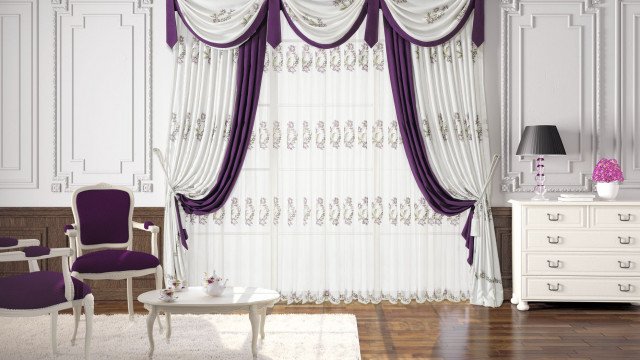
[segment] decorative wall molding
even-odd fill
[[[599,147],[600,107],[601,97],[600,93],[601,61],[600,57],[601,18],[598,0],[501,0],[501,112],[502,138],[502,192],[529,192],[533,190],[535,168],[533,159],[515,155],[515,150],[524,126],[536,124],[556,124],[559,128],[569,155],[546,160],[547,191],[558,192],[577,192],[592,191],[591,172],[598,156]],[[554,64],[552,68],[557,71],[563,66],[561,60],[566,61],[565,68],[577,71],[574,82],[569,72],[563,73],[562,81],[539,73],[547,59]],[[553,99],[560,103],[557,116],[544,98],[554,94],[553,90],[564,91],[561,100]],[[561,36],[571,37],[577,43],[572,47],[567,47],[565,42],[554,47],[553,40]],[[524,41],[527,35],[534,36],[536,31],[540,31],[545,41],[533,41],[529,44]],[[535,83],[538,91],[534,91],[525,84],[526,79]],[[575,111],[569,115],[567,110],[571,101],[575,101]],[[575,50],[575,56],[563,56],[566,51]],[[552,29],[544,29],[542,24],[556,27]],[[550,92],[542,91],[551,86]],[[569,90],[574,85],[577,91]],[[531,56],[532,48],[536,53]],[[577,135],[573,129],[579,129]]]
[[[130,187],[135,191],[152,192],[152,77],[152,0],[51,0],[54,11],[54,87],[53,180],[51,186],[51,192],[71,191],[80,186],[100,182],[106,182]],[[114,60],[108,63],[97,61],[103,58],[101,52]]]
[[[616,2],[615,13],[615,103],[614,118],[615,146],[614,151],[615,157],[619,160],[625,176],[625,180],[620,186],[624,188],[640,189],[640,147],[636,145],[640,139],[640,126],[638,126],[638,107],[639,83],[637,75],[640,68],[638,54],[640,50],[640,40],[637,36],[637,31],[640,24],[640,0],[620,0]]]
[[[28,188],[38,188],[38,22],[38,0],[16,0],[9,2],[0,2],[0,168],[0,189]]]

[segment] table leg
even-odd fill
[[[170,342],[171,332],[171,313],[169,312],[165,312],[166,319],[167,323],[166,334],[166,340],[168,344]]]
[[[151,306],[150,308],[148,317],[146,321],[147,323],[147,327],[148,337],[150,345],[149,354],[148,353],[149,359],[153,357],[154,348],[153,331],[153,326],[157,316],[157,310],[156,306]]]
[[[260,319],[260,315],[256,305],[251,305],[249,309],[249,318],[251,323],[252,329],[252,354],[254,359],[257,358],[257,344],[259,328]]]
[[[267,308],[265,307],[260,310],[260,335],[261,339],[264,339],[265,338],[264,327],[266,319],[266,314]]]

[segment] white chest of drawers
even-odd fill
[[[512,235],[513,295],[511,301],[521,312],[529,309],[528,302],[569,301],[582,302],[621,302],[640,303],[640,202],[578,202],[570,203],[554,201],[512,201]]]

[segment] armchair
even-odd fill
[[[77,189],[73,194],[72,207],[75,223],[65,226],[65,233],[68,237],[70,246],[74,253],[71,257],[70,264],[72,275],[80,279],[101,280],[127,280],[127,301],[129,317],[133,321],[133,303],[132,284],[133,278],[154,274],[158,290],[162,288],[163,272],[158,255],[158,238],[159,228],[150,222],[139,223],[132,220],[134,206],[133,193],[128,189],[105,184],[98,184]],[[133,228],[149,232],[151,236],[151,254],[132,250]],[[85,254],[84,250],[98,250]]]
[[[30,273],[18,275],[0,279],[0,286],[3,290],[4,296],[0,297],[0,316],[13,317],[29,317],[50,314],[51,318],[51,344],[53,353],[57,354],[57,317],[60,310],[72,308],[75,321],[75,325],[71,343],[75,344],[76,335],[82,309],[84,305],[86,318],[85,341],[85,358],[88,358],[91,343],[94,300],[90,287],[79,280],[71,276],[68,267],[68,259],[71,254],[71,248],[57,248],[51,249],[39,246],[39,241],[34,239],[19,240],[10,238],[0,238],[0,250],[11,250],[24,247],[23,251],[12,251],[0,253],[0,262],[29,261]],[[62,273],[46,271],[39,271],[37,260],[55,257],[62,257]]]

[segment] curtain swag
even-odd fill
[[[220,48],[237,47],[249,39],[263,23],[267,23],[267,41],[273,48],[281,43],[281,11],[296,34],[306,42],[313,46],[326,49],[339,46],[346,42],[365,21],[364,41],[372,48],[378,41],[379,18],[378,14],[381,9],[385,21],[404,39],[418,46],[431,47],[440,45],[450,40],[460,31],[474,11],[472,39],[476,46],[480,46],[484,41],[484,0],[445,0],[443,5],[435,7],[422,0],[343,0],[316,2],[297,0],[246,0],[236,1],[224,0],[218,1],[215,8],[209,8],[206,0],[166,0],[166,40],[169,47],[173,47],[178,41],[175,12],[193,35],[207,45]],[[216,33],[209,26],[212,22],[216,24]]]

